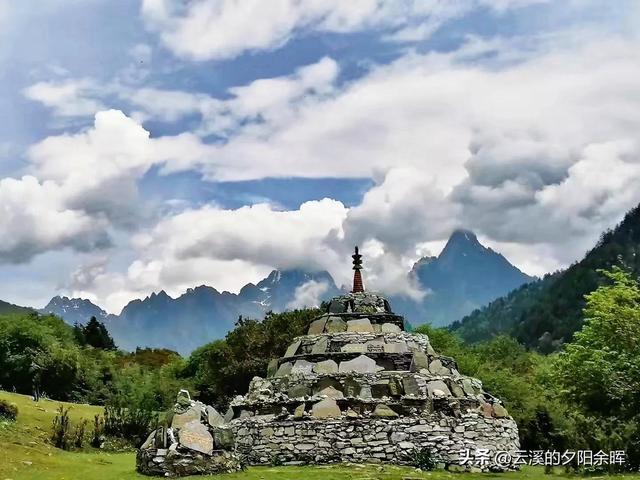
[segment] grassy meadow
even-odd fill
[[[135,473],[135,453],[108,453],[92,449],[75,452],[65,452],[49,445],[50,426],[60,404],[71,407],[70,415],[72,423],[85,419],[92,420],[94,415],[101,411],[101,407],[45,400],[35,403],[27,396],[0,391],[0,398],[15,404],[20,408],[17,423],[0,421],[0,480],[98,480],[124,480],[149,478]],[[430,479],[480,479],[499,478],[504,480],[519,479],[531,480],[540,479],[557,479],[570,477],[559,470],[550,475],[545,475],[542,468],[527,468],[521,471],[503,474],[457,474],[445,472],[421,472],[409,467],[350,465],[307,467],[251,467],[244,472],[219,476],[227,480],[269,480],[273,479],[292,480],[339,480],[356,479],[360,480],[375,479],[397,480]],[[620,475],[615,478],[640,480],[640,475]]]

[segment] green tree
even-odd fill
[[[615,266],[611,271],[598,271],[609,280],[610,284],[601,286],[586,296],[586,306],[584,310],[584,325],[581,331],[575,334],[574,339],[557,358],[552,372],[564,398],[578,409],[572,416],[573,427],[570,433],[576,444],[594,450],[626,450],[628,462],[626,468],[640,469],[640,356],[640,287],[637,280],[629,273]]]
[[[589,413],[628,417],[640,412],[640,323],[640,287],[637,281],[628,273],[619,268],[615,268],[610,271],[599,271],[612,282],[600,287],[586,297],[586,306],[584,310],[585,324],[581,331],[576,333],[574,339],[557,358],[556,367],[556,375],[565,395]]]
[[[98,321],[95,316],[92,316],[86,326],[82,328],[83,339],[86,344],[95,348],[107,350],[115,350],[116,346],[114,341],[104,324]]]

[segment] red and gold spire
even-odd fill
[[[355,246],[355,253],[353,256],[352,254],[353,262],[354,277],[353,282],[353,293],[364,292],[364,288],[363,283],[361,272],[362,266],[362,255],[359,254],[358,246]]]

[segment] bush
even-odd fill
[[[80,424],[75,427],[73,435],[73,447],[78,449],[82,448],[84,444],[86,428],[87,424],[87,420],[83,420]]]
[[[139,447],[145,440],[149,432],[158,427],[158,415],[151,411],[140,409],[130,409],[111,407],[106,407],[104,412],[103,431],[106,436],[118,438],[126,440],[136,447]]]
[[[105,437],[104,436],[104,419],[99,415],[94,415],[93,430],[90,443],[92,447],[97,448],[101,448],[104,442]]]
[[[69,415],[70,409],[60,405],[57,416],[53,419],[52,430],[52,434],[51,441],[55,447],[65,450],[69,450],[73,442],[71,438],[71,427]]]
[[[430,471],[436,469],[438,460],[433,454],[431,450],[427,448],[421,449],[415,449],[412,454],[411,464],[415,467],[421,470],[426,471]]]
[[[18,413],[18,409],[16,405],[12,404],[0,399],[0,419],[3,419],[11,421],[15,421],[17,417]]]

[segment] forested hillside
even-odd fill
[[[615,229],[603,233],[598,243],[583,259],[566,270],[549,275],[539,281],[525,285],[507,295],[474,312],[450,327],[465,340],[471,342],[483,341],[501,333],[509,334],[527,346],[546,351],[556,350],[561,344],[570,341],[573,334],[582,327],[582,310],[585,305],[585,295],[594,290],[603,283],[604,278],[597,270],[619,266],[630,272],[637,278],[640,274],[640,205],[629,212]]]

